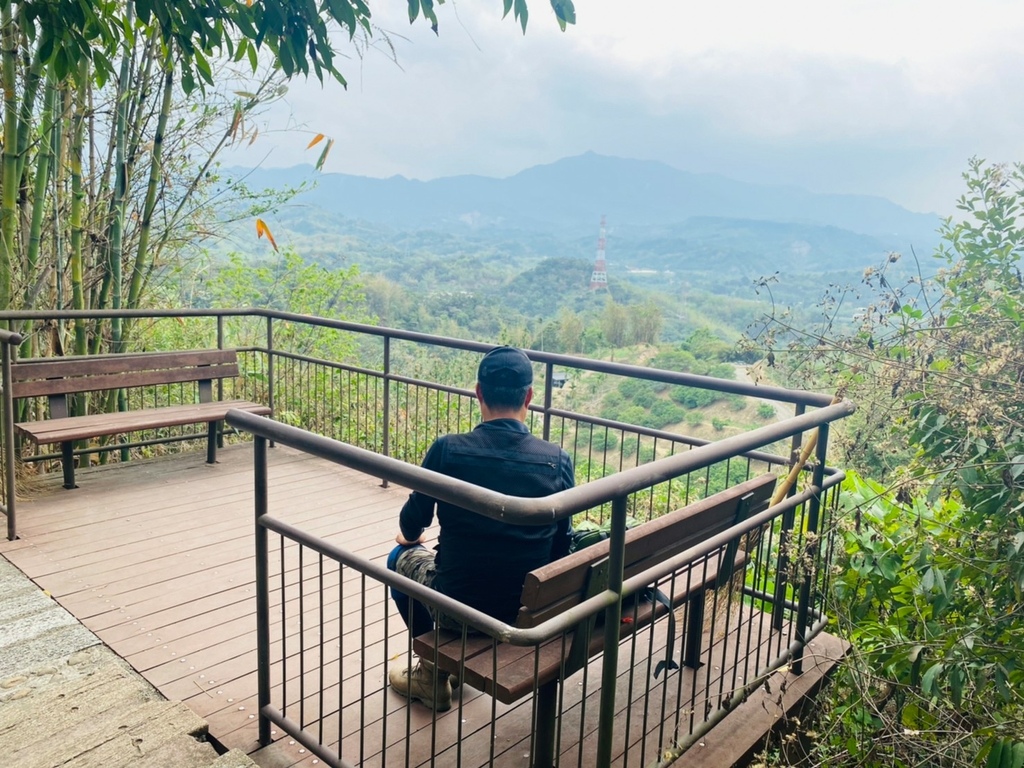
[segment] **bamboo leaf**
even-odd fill
[[[526,0],[514,0],[515,16],[520,22],[523,33],[525,34],[527,27],[529,12]]]
[[[328,155],[334,144],[334,139],[330,139],[324,147],[316,164],[316,170],[321,170],[326,160]]]
[[[241,127],[243,118],[243,110],[239,105],[235,110],[231,127],[230,127],[229,132],[233,142],[237,139],[239,131]]]
[[[562,31],[564,32],[567,24],[576,24],[575,10],[572,0],[551,0],[551,5],[555,13],[557,21]]]
[[[306,149],[310,149],[321,141],[325,138],[324,134],[318,133],[307,145]]]
[[[278,247],[269,228],[262,219],[256,218],[256,227],[258,239],[266,237],[276,252]]]

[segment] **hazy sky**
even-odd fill
[[[315,162],[320,149],[304,150],[309,139],[320,131],[336,141],[324,170],[379,177],[401,174],[418,180],[458,174],[509,176],[527,167],[592,150],[602,154],[660,160],[683,170],[719,173],[746,181],[799,185],[816,191],[880,194],[914,210],[950,213],[962,189],[960,176],[972,154],[994,161],[1024,161],[1024,4],[1017,0],[778,0],[725,0],[715,3],[686,0],[576,0],[578,24],[560,32],[547,0],[530,0],[531,18],[525,37],[511,18],[501,20],[502,0],[450,0],[438,8],[439,36],[420,21],[409,27],[406,0],[372,0],[373,20],[390,34],[398,64],[388,58],[384,44],[340,64],[350,84],[294,81],[287,97],[268,114],[259,141],[229,161],[273,167]]]

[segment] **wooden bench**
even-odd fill
[[[439,669],[460,676],[462,681],[508,705],[537,690],[537,748],[535,766],[552,765],[558,687],[562,678],[567,678],[604,650],[604,631],[594,631],[597,616],[577,626],[570,639],[559,636],[536,648],[497,643],[488,636],[470,634],[464,642],[462,634],[442,629],[413,638],[413,651],[421,658],[435,661]],[[624,579],[648,570],[767,508],[775,483],[775,476],[765,474],[626,531],[625,540]],[[744,567],[748,556],[737,541],[675,573],[671,597],[658,592],[658,599],[634,600],[624,607],[620,638],[624,638],[688,602],[682,654],[683,665],[696,669],[700,664],[706,592],[728,581],[735,569]],[[610,542],[606,540],[528,573],[523,588],[517,627],[535,627],[607,588],[607,567]],[[678,667],[669,657],[657,669]],[[667,646],[667,657],[673,656],[673,639],[670,635]]]
[[[235,350],[208,350],[73,357],[27,359],[12,365],[12,394],[14,398],[48,397],[49,418],[42,421],[27,421],[14,424],[16,431],[38,445],[61,443],[64,488],[76,488],[73,449],[75,441],[118,434],[190,424],[207,423],[207,463],[215,463],[218,425],[232,407],[262,415],[271,414],[270,407],[243,400],[213,400],[213,380],[236,377],[239,372]],[[70,416],[68,396],[81,393],[198,381],[199,402],[129,411]]]

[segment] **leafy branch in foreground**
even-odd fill
[[[898,279],[900,260],[895,254],[864,275],[865,290],[871,297],[852,328],[841,322],[854,290],[833,287],[823,303],[822,322],[812,330],[796,328],[781,311],[766,319],[753,340],[771,353],[777,365],[802,384],[838,390],[858,402],[859,419],[845,438],[846,462],[882,482],[851,478],[846,489],[845,555],[837,563],[834,613],[856,649],[835,692],[828,736],[821,739],[817,758],[843,765],[842,752],[859,765],[975,765],[1014,750],[1024,739],[1024,527],[1024,280],[1019,269],[1024,251],[1024,166],[994,166],[975,159],[964,177],[968,190],[958,203],[960,217],[944,222],[935,275],[925,278],[920,266]]]

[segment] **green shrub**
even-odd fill
[[[607,428],[601,427],[595,427],[591,436],[590,444],[593,449],[601,451],[611,451],[618,447],[619,442],[619,438],[617,433]]]
[[[734,394],[729,394],[724,397],[730,410],[737,412],[744,410],[747,404],[747,400],[742,396]]]
[[[617,389],[623,396],[634,404],[646,408],[650,408],[657,399],[657,395],[654,383],[652,382],[640,379],[631,379],[621,383]]]
[[[671,399],[687,408],[693,409],[710,405],[723,397],[722,394],[711,390],[680,386],[673,388],[670,394]]]
[[[651,408],[648,425],[656,429],[660,429],[683,421],[686,415],[686,411],[681,407],[668,400],[661,399],[657,401]]]
[[[651,364],[653,367],[676,372],[695,372],[698,368],[698,362],[696,357],[692,353],[679,349],[674,350],[668,350],[661,352],[652,359]]]
[[[757,407],[757,416],[764,420],[771,420],[775,418],[777,412],[773,404],[762,402]]]
[[[621,411],[618,420],[631,425],[642,426],[646,426],[649,419],[648,411],[644,408],[637,405],[633,405],[625,408]]]

